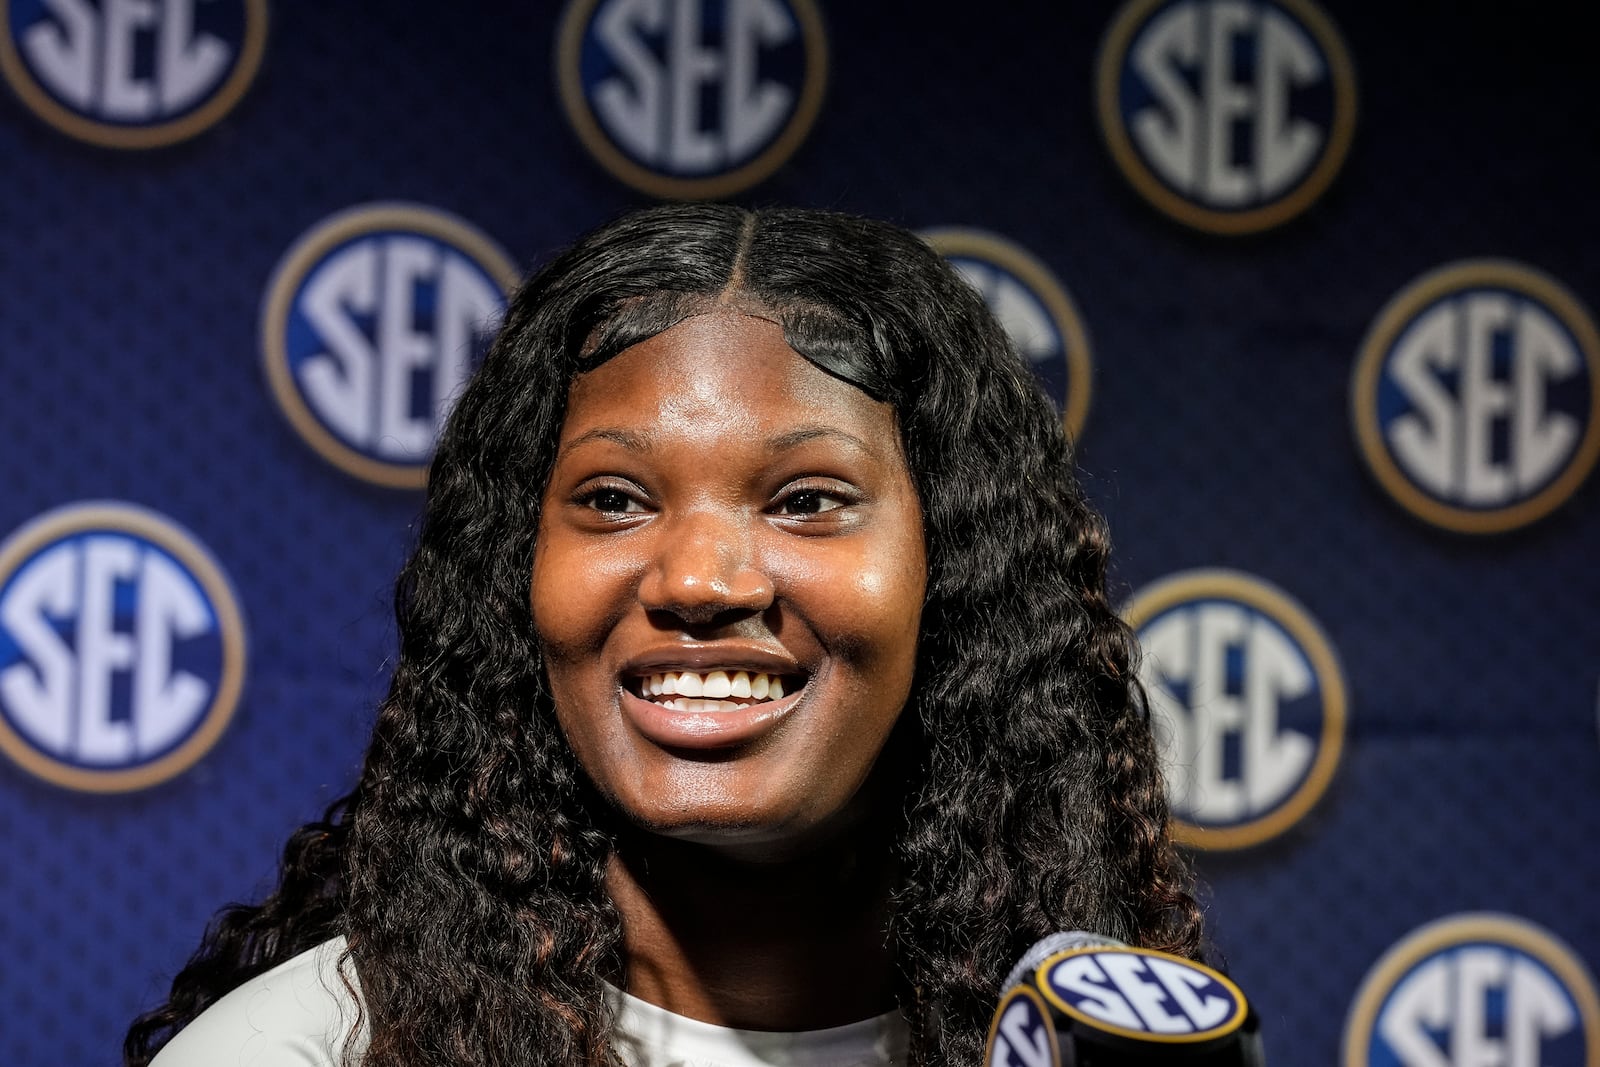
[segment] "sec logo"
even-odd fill
[[[1138,591],[1123,613],[1143,648],[1139,674],[1149,696],[1153,721],[1165,768],[1174,818],[1173,835],[1183,844],[1218,850],[1250,847],[1282,833],[1300,819],[1325,791],[1340,759],[1346,716],[1346,684],[1333,648],[1313,618],[1288,595],[1259,579],[1233,571],[1210,569],[1179,573]]]
[[[924,231],[920,235],[978,289],[1061,416],[1069,438],[1076,440],[1087,418],[1092,384],[1092,363],[1087,333],[1081,316],[1068,292],[1041,261],[1017,244],[994,234],[968,228],[941,228]]]
[[[422,488],[436,437],[450,406],[489,343],[518,274],[509,257],[483,233],[444,211],[416,205],[384,203],[349,209],[317,224],[286,253],[269,282],[262,311],[262,353],[272,393],[298,433],[330,463],[359,478],[385,487]]]
[[[589,152],[618,179],[650,195],[670,199],[721,198],[749,187],[769,176],[791,156],[808,133],[820,108],[827,72],[827,46],[821,18],[812,0],[573,0],[563,16],[557,43],[558,88],[569,120]]]
[[[1590,315],[1568,290],[1541,272],[1514,262],[1485,259],[1450,263],[1412,282],[1382,310],[1363,343],[1352,378],[1351,416],[1362,455],[1383,489],[1409,512],[1436,526],[1463,533],[1496,533],[1527,525],[1552,511],[1574,494],[1600,457],[1600,336]]]
[[[1310,0],[1133,0],[1118,14],[1104,38],[1098,60],[1096,92],[1101,129],[1117,166],[1140,194],[1164,213],[1196,229],[1225,234],[1256,232],[1277,226],[1305,210],[1324,192],[1342,165],[1355,127],[1356,91],[1353,69],[1336,28]]]
[[[194,137],[220,120],[242,97],[259,68],[268,29],[266,0],[5,0],[5,24],[0,29],[0,70],[24,104],[52,126],[79,140],[114,148],[152,148]]]
[[[1038,994],[1024,986],[1017,986],[1006,994],[992,1021],[984,1058],[985,1067],[1057,1067],[1061,1062],[1057,1035],[1045,1004]]]
[[[88,503],[65,507],[36,518],[0,544],[0,750],[36,777],[68,788],[92,792],[118,792],[144,788],[172,778],[192,765],[212,747],[231,719],[242,685],[246,644],[242,620],[229,583],[206,549],[173,522],[145,509],[124,503]]]
[[[1484,1064],[1499,1067],[1591,1067],[1600,1062],[1600,1002],[1593,979],[1575,953],[1547,931],[1513,915],[1471,913],[1444,918],[1419,928],[1391,948],[1363,978],[1345,1025],[1343,1067],[1453,1067]]]
[[[1211,969],[1165,952],[1131,947],[1074,949],[1049,958],[1039,968],[1040,987],[1048,999],[1069,1016],[1099,1030],[1157,1044],[1192,1044],[1210,1041],[1241,1028],[1248,1012],[1243,994],[1231,980]]]

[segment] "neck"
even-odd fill
[[[811,1030],[847,1024],[893,1008],[891,959],[886,941],[892,846],[887,834],[863,829],[849,838],[799,856],[753,862],[708,847],[635,831],[621,835],[607,873],[607,888],[622,917],[627,992],[680,1015],[711,1023],[749,1030]]]

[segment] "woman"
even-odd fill
[[[513,300],[498,341],[454,410],[435,459],[419,543],[398,584],[401,654],[358,787],[336,811],[290,840],[278,889],[263,905],[225,910],[162,1006],[129,1032],[127,1062],[141,1065],[177,1029],[157,1067],[236,1062],[389,1065],[748,1063],[976,1064],[1003,975],[1027,945],[1053,929],[1084,929],[1191,956],[1199,951],[1199,915],[1165,830],[1166,810],[1128,633],[1104,597],[1105,532],[1073,480],[1061,427],[976,293],[918,238],[886,224],[819,212],[679,204],[642,211],[594,232],[529,281]]]

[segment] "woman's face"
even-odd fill
[[[601,791],[634,823],[661,834],[757,854],[779,855],[824,839],[843,823],[909,697],[926,576],[920,509],[890,408],[812,365],[788,347],[778,324],[734,311],[696,315],[575,379],[537,538],[530,596],[558,718],[579,760]]]

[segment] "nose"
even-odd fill
[[[704,624],[719,620],[720,616],[760,613],[774,602],[774,585],[757,560],[748,517],[709,511],[699,511],[685,515],[661,531],[657,551],[639,586],[639,600],[647,610],[668,612],[689,624]]]

